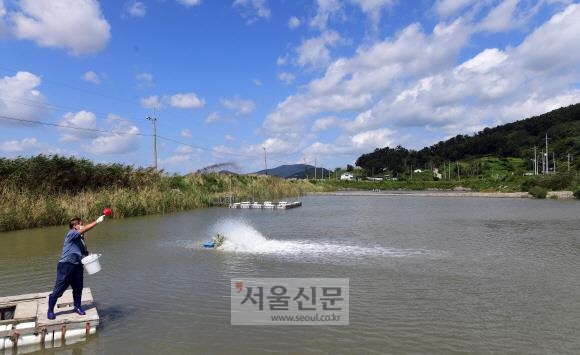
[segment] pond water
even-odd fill
[[[100,260],[103,270],[94,275],[85,275],[85,286],[92,289],[103,326],[85,342],[44,351],[59,354],[170,354],[211,353],[227,354],[280,353],[422,353],[439,354],[462,353],[580,353],[580,222],[579,201],[452,197],[386,196],[310,196],[302,198],[303,207],[287,210],[237,210],[221,208],[203,209],[181,213],[106,221],[87,234],[89,250],[104,254]],[[350,279],[349,326],[230,326],[230,279],[235,278],[267,278],[346,278]],[[51,291],[66,226],[0,233],[0,296]],[[206,250],[199,246],[218,232],[227,237],[223,250]]]

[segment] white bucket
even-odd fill
[[[90,254],[82,259],[81,261],[84,266],[85,270],[90,274],[94,274],[101,270],[101,266],[99,262],[99,257],[101,257],[101,254]]]

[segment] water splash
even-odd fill
[[[416,255],[425,254],[425,251],[414,249],[401,249],[378,247],[365,247],[309,240],[287,241],[270,239],[265,236],[248,223],[242,220],[227,219],[220,221],[213,226],[210,231],[212,236],[218,233],[225,236],[225,241],[219,250],[226,252],[269,255],[292,256],[306,256],[342,257],[379,256],[402,257]]]

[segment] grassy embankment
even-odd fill
[[[81,216],[87,219],[93,219],[100,215],[104,207],[111,207],[114,212],[113,218],[122,218],[153,214],[159,214],[227,204],[231,195],[234,201],[251,200],[260,201],[294,197],[321,189],[306,181],[287,181],[274,177],[236,176],[213,174],[192,174],[185,176],[164,177],[158,174],[145,183],[126,187],[106,187],[75,192],[67,191],[42,191],[12,185],[0,187],[0,231],[5,231],[45,226],[66,224],[72,216]]]
[[[35,157],[11,159],[0,158],[0,231],[5,231],[55,225],[64,225],[74,216],[91,219],[100,215],[104,207],[111,207],[114,212],[113,218],[119,218],[182,211],[228,203],[231,195],[234,201],[249,200],[263,201],[294,197],[309,191],[315,191],[321,188],[306,181],[288,181],[278,178],[210,173],[169,176],[150,168],[139,168],[118,164],[95,164],[88,160],[71,157],[39,155]]]
[[[430,169],[417,173],[408,172],[399,176],[397,180],[370,181],[363,179],[356,181],[341,182],[334,179],[325,181],[326,189],[339,189],[347,187],[353,189],[369,190],[373,189],[390,190],[450,190],[458,188],[464,188],[478,192],[530,192],[533,196],[542,197],[549,191],[556,191],[567,190],[576,192],[576,196],[580,198],[580,180],[575,170],[567,171],[566,166],[561,166],[557,174],[530,176],[530,171],[524,160],[517,158],[482,157],[468,161],[450,163],[445,169],[440,169],[441,179],[435,179]],[[355,171],[355,175],[366,175],[361,171]],[[341,170],[334,175],[340,177]],[[382,177],[385,175],[375,174],[375,177]]]

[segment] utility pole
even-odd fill
[[[553,174],[556,174],[556,163],[555,156],[555,152],[553,152]]]
[[[266,151],[266,147],[262,147],[264,151],[264,155],[265,169],[265,174],[267,177],[268,173],[267,162]]]
[[[450,160],[448,160],[448,180],[451,180],[451,169],[452,171],[451,167]]]
[[[456,161],[457,169],[458,181],[460,181],[460,169],[458,161]]]
[[[316,159],[315,157],[314,170],[314,180],[318,179],[317,178],[317,165],[316,167],[317,163]]]
[[[233,176],[229,175],[229,206],[231,209],[232,205],[232,177]]]
[[[567,154],[568,170],[568,174],[570,171],[570,153]]]
[[[153,127],[153,135],[154,141],[153,139],[154,151],[154,167],[156,171],[157,169],[157,156],[156,137],[156,123],[157,119],[155,113],[153,117],[148,117],[145,119],[152,121]]]
[[[548,146],[548,139],[547,134],[546,132],[545,139],[546,150],[545,153],[545,174],[549,174],[549,160],[548,151],[549,153]]]
[[[534,175],[538,175],[538,169],[537,158],[537,154],[536,152],[537,148],[538,147],[534,146],[534,160],[533,158],[534,166]]]

